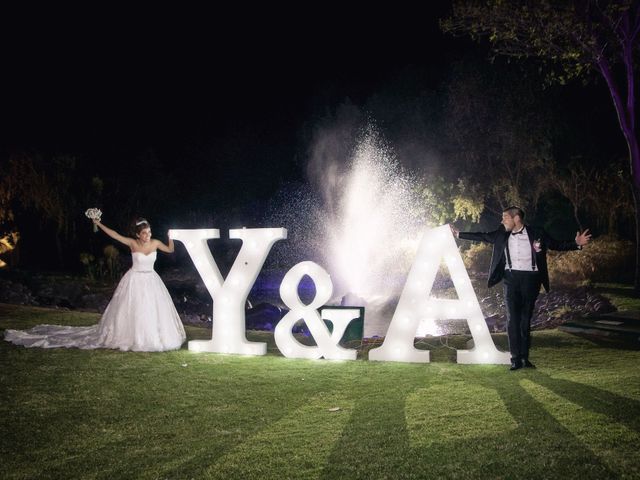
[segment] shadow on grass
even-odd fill
[[[494,432],[476,432],[472,437],[442,440],[447,437],[434,432],[426,432],[427,440],[423,445],[413,445],[407,424],[406,405],[408,396],[425,387],[425,383],[411,382],[398,388],[398,382],[374,397],[357,399],[353,413],[331,453],[321,476],[323,480],[338,478],[494,478],[499,471],[499,478],[614,478],[622,472],[603,461],[594,451],[548,411],[547,407],[522,386],[521,381],[526,379],[587,410],[602,415],[637,432],[640,427],[640,402],[603,390],[578,383],[554,378],[537,370],[516,373],[496,371],[486,373],[469,370],[462,373],[465,384],[495,391],[514,423],[514,428],[505,430],[496,436]],[[464,422],[464,418],[456,418],[454,412],[450,421]]]
[[[324,480],[332,480],[338,478],[394,478],[399,472],[403,472],[411,461],[411,452],[405,417],[405,397],[418,386],[410,385],[404,387],[391,389],[373,398],[361,398],[357,400],[352,415],[330,455],[320,478]],[[372,418],[371,411],[379,412],[378,416]]]
[[[13,365],[12,371],[1,376],[6,388],[0,397],[5,405],[20,405],[18,411],[4,417],[0,424],[3,434],[0,449],[14,452],[13,461],[23,469],[30,468],[25,478],[78,478],[82,476],[101,478],[145,478],[155,471],[163,472],[157,478],[201,478],[204,471],[227,453],[297,410],[318,390],[335,391],[335,381],[329,376],[320,378],[312,383],[285,381],[287,375],[311,376],[314,366],[308,362],[291,363],[284,359],[270,358],[266,363],[261,359],[198,355],[198,363],[190,352],[135,353],[106,350],[86,351],[74,349],[27,349],[2,342],[0,346],[0,364]],[[278,408],[264,408],[264,398],[257,391],[278,400]],[[231,366],[236,375],[227,375],[226,366]],[[30,446],[18,451],[19,445]]]
[[[530,380],[554,392],[567,400],[580,406],[585,409],[608,417],[612,420],[640,433],[640,402],[617,394],[580,383],[552,377],[536,370],[529,375]]]
[[[616,477],[614,473],[578,438],[553,416],[544,405],[533,397],[521,384],[522,378],[538,383],[570,401],[574,401],[581,397],[581,405],[587,408],[592,408],[600,402],[600,398],[621,398],[616,395],[573,382],[556,380],[543,373],[527,371],[524,376],[514,372],[483,378],[482,385],[495,390],[502,400],[508,412],[517,424],[517,429],[505,433],[503,440],[506,464],[500,467],[513,472],[509,475],[518,476],[520,463],[528,477],[543,478],[550,476],[554,478],[576,478],[581,477],[592,478],[595,473],[604,478]],[[487,451],[487,456],[498,453]],[[634,402],[633,408],[637,409],[637,402]]]
[[[630,334],[616,334],[614,333],[607,336],[591,334],[579,332],[570,332],[574,335],[578,337],[589,341],[600,347],[621,350],[640,351],[640,336],[637,334],[634,335]]]

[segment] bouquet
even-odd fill
[[[100,221],[102,213],[100,209],[96,208],[91,208],[87,210],[86,209],[85,216],[93,220],[95,219],[96,220]],[[94,233],[98,231],[98,226],[94,223],[93,225],[93,229]]]

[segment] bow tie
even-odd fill
[[[523,229],[517,232],[512,232],[511,235],[516,235],[525,233],[524,232],[524,227]]]

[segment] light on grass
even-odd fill
[[[433,327],[428,323],[420,320],[423,316],[423,312],[427,312],[431,323],[435,319],[443,320],[464,318],[470,326],[474,347],[469,350],[457,350],[457,363],[485,363],[508,364],[510,360],[509,353],[498,351],[491,337],[469,278],[457,248],[449,226],[445,225],[425,232],[383,344],[369,352],[369,360],[413,362],[421,362],[426,363],[430,361],[430,352],[415,348],[414,343],[415,336],[420,332]],[[443,259],[448,268],[458,296],[458,300],[437,299],[430,296],[437,272]],[[418,282],[426,284],[429,288],[423,294],[417,286]]]

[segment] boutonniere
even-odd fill
[[[532,246],[535,252],[539,253],[542,250],[541,245],[541,240],[539,239],[535,239],[532,245]]]

